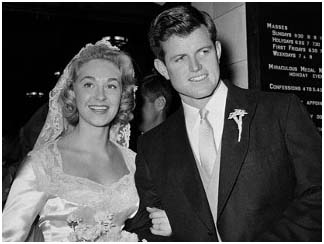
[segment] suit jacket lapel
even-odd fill
[[[255,99],[252,93],[247,93],[238,88],[226,83],[228,88],[228,92],[225,111],[223,135],[222,136],[222,145],[220,169],[219,189],[218,206],[218,218],[222,213],[235,182],[239,174],[240,170],[248,149],[250,133],[250,124],[254,114],[256,106]],[[228,119],[230,113],[236,109],[243,109],[248,113],[242,119],[242,130],[240,143],[238,141],[238,128],[236,122],[232,119]]]
[[[215,228],[212,215],[209,206],[207,198],[198,170],[193,152],[191,148],[185,125],[183,110],[182,107],[175,115],[175,122],[173,127],[167,132],[171,135],[166,137],[171,141],[165,142],[167,155],[165,162],[169,162],[169,167],[172,167],[171,173],[170,177],[176,180],[176,185],[179,186],[184,193],[188,201],[200,219],[210,231],[215,231]]]

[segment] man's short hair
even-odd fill
[[[166,99],[166,104],[165,109],[167,117],[168,116],[171,110],[172,103],[175,95],[176,95],[174,90],[169,80],[166,80],[163,76],[156,74],[152,74],[145,77],[144,78],[141,85],[140,90],[142,96],[148,98],[150,102],[154,102],[158,97],[162,96]]]
[[[187,36],[202,25],[206,26],[210,35],[211,40],[215,44],[217,36],[217,32],[216,27],[212,19],[206,12],[200,11],[193,7],[188,5],[182,5],[184,6],[179,6],[168,9],[159,14],[151,23],[150,29],[148,35],[151,49],[157,59],[164,61],[165,54],[160,43],[168,40],[172,35],[182,36]]]

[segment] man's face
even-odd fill
[[[155,101],[146,96],[142,96],[142,101],[143,103],[141,109],[141,122],[139,127],[140,131],[145,132],[153,128],[155,125],[156,120],[159,115],[160,112],[159,111],[156,107],[155,105]]]
[[[200,108],[205,105],[213,93],[219,82],[220,77],[219,60],[221,52],[221,47],[219,42],[213,43],[206,27],[202,25],[187,36],[184,37],[173,35],[166,41],[161,43],[165,54],[165,64],[160,60],[156,59],[154,64],[156,68],[166,79],[170,79],[173,86],[180,95],[181,99],[186,103],[192,106]]]

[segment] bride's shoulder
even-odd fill
[[[125,148],[125,152],[131,157],[134,158],[135,161],[136,153],[134,151],[128,148]]]
[[[118,145],[118,147],[119,147],[122,154],[129,168],[131,168],[134,172],[135,170],[135,161],[136,153],[132,150],[126,147]]]
[[[22,175],[22,172],[27,172],[31,173],[36,176],[38,186],[45,186],[45,183],[49,181],[51,173],[56,163],[54,163],[58,160],[58,156],[55,149],[56,145],[54,142],[50,142],[38,147],[29,152],[22,163],[19,171]]]
[[[123,155],[125,155],[132,159],[134,159],[135,162],[136,153],[132,150],[130,148],[124,147],[120,147],[122,150]]]
[[[48,154],[53,154],[55,151],[56,146],[57,148],[57,141],[51,141],[53,142],[49,142],[43,145],[33,149],[33,150],[28,153],[28,156],[32,158],[33,158]]]
[[[35,148],[31,151],[28,154],[25,161],[29,163],[34,167],[32,168],[43,169],[51,168],[58,163],[56,163],[58,161],[60,157],[59,153],[57,149],[57,141],[52,141],[54,142],[49,142],[37,148]]]

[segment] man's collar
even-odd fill
[[[225,99],[226,99],[227,90],[228,88],[227,87],[222,80],[220,80],[218,86],[210,98],[205,107],[206,109],[210,111],[214,111],[218,112],[218,110],[223,108],[219,108],[218,104],[220,104],[220,100]],[[193,127],[199,115],[199,109],[188,104],[187,104],[182,100],[181,99],[182,102],[184,111],[185,119],[189,128]]]

